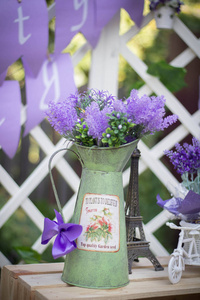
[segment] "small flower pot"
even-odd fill
[[[155,22],[156,20],[156,25],[158,29],[171,29],[173,28],[173,24],[174,20],[175,10],[173,8],[169,7],[162,6],[164,7],[161,7],[154,12]]]

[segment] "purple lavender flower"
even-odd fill
[[[132,90],[131,94],[126,103],[121,100],[118,100],[106,91],[100,91],[92,89],[82,93],[77,92],[73,95],[71,95],[64,101],[56,103],[50,102],[48,110],[46,114],[52,126],[63,136],[68,139],[89,147],[94,145],[103,146],[103,133],[105,133],[108,128],[112,128],[116,135],[117,146],[118,146],[135,139],[140,138],[144,135],[149,134],[162,130],[166,128],[177,120],[177,116],[173,115],[164,118],[165,114],[165,100],[163,96],[157,97],[149,97],[145,95],[140,98],[136,90]]]
[[[47,117],[51,125],[56,131],[62,135],[68,135],[68,132],[72,133],[73,129],[74,131],[75,124],[78,118],[75,106],[76,101],[71,101],[70,103],[69,99],[67,99],[62,102],[56,102],[58,103],[50,102],[49,104],[49,108],[46,112]]]
[[[84,109],[85,110],[92,102],[96,102],[101,110],[105,107],[108,106],[112,107],[111,106],[113,105],[114,101],[116,101],[114,96],[107,91],[103,91],[92,89],[89,90],[79,94],[78,95],[77,107],[80,109]]]
[[[163,130],[176,121],[178,117],[175,115],[171,115],[164,118],[165,114],[165,100],[164,96],[156,97],[155,96],[149,97],[146,95],[144,95],[140,98],[137,90],[132,90],[130,97],[127,100],[127,115],[132,121],[134,123],[141,126],[142,128],[140,135],[149,134],[153,134],[157,131],[161,131]]]
[[[190,146],[188,143],[184,143],[182,147],[179,143],[175,144],[175,151],[169,150],[165,150],[164,152],[167,157],[169,157],[170,161],[173,165],[177,172],[178,173],[182,175],[186,173],[195,174],[200,167],[200,141],[193,137],[192,139],[192,143]]]
[[[102,138],[102,134],[106,129],[108,126],[108,117],[106,114],[111,112],[109,108],[107,107],[106,107],[102,110],[101,110],[96,102],[92,102],[90,106],[88,107],[87,108],[85,112],[85,120],[88,126],[90,135],[95,139],[99,140]]]
[[[114,111],[119,112],[119,113],[117,115],[118,119],[120,116],[120,114],[119,114],[121,112],[122,113],[126,113],[126,107],[125,103],[121,100],[115,100],[113,103],[113,109]]]

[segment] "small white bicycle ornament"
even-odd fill
[[[172,223],[167,222],[166,225],[172,229],[176,229],[180,230],[179,238],[177,247],[171,255],[171,258],[168,265],[168,273],[169,279],[172,284],[177,284],[180,280],[182,275],[182,271],[185,270],[185,265],[200,265],[200,224],[196,224],[188,223],[184,221],[180,221],[180,227]]]

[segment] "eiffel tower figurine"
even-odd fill
[[[152,263],[156,271],[159,271],[164,269],[160,264],[149,248],[149,243],[150,242],[146,241],[142,223],[142,216],[140,216],[139,200],[138,181],[138,166],[140,154],[140,151],[136,148],[132,154],[131,159],[131,167],[130,178],[127,197],[125,210],[126,220],[127,240],[128,258],[129,274],[131,274],[132,264],[133,261],[139,261],[138,258],[140,256],[148,258]],[[140,230],[139,231],[140,238],[136,238],[136,229]]]

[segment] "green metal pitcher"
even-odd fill
[[[118,148],[92,148],[76,145],[77,152],[83,163],[82,175],[72,222],[83,225],[83,229],[82,233],[77,240],[77,249],[66,255],[64,268],[62,276],[62,280],[69,284],[89,288],[108,289],[121,287],[127,285],[129,281],[128,276],[128,265],[126,239],[126,231],[124,207],[124,198],[122,178],[122,171],[130,157],[137,144],[138,140],[131,143],[123,145]]]

